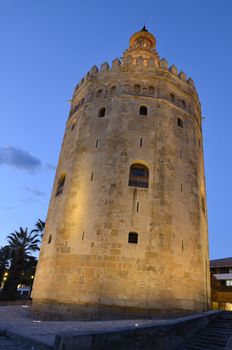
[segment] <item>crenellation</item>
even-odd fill
[[[121,66],[121,62],[119,58],[115,58],[112,62],[112,69],[113,69],[117,68]]]
[[[186,81],[186,75],[183,71],[179,71],[181,72],[178,74],[178,76],[181,80]]]
[[[95,65],[91,68],[90,73],[90,74],[94,75],[94,74],[98,73],[99,70],[97,66]]]
[[[109,64],[107,62],[103,62],[105,63],[101,64],[100,68],[100,72],[103,72],[109,70],[110,68]]]
[[[168,70],[168,61],[164,58],[159,61],[160,67],[161,68],[167,70]]]
[[[192,78],[190,76],[187,81],[188,84],[192,87],[194,87],[194,82]]]
[[[178,75],[178,71],[175,65],[172,65],[169,67],[169,71],[173,74],[177,76]]]

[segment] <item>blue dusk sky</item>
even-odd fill
[[[129,37],[146,23],[147,28],[156,36],[159,55],[194,79],[202,105],[204,144],[209,228],[210,258],[218,258],[232,256],[231,204],[232,198],[231,181],[232,177],[231,146],[232,115],[231,111],[232,101],[231,91],[232,73],[232,0],[150,0],[85,1],[73,0],[0,0],[0,116],[1,120],[0,133],[0,178],[1,182],[0,201],[0,245],[6,244],[6,236],[21,226],[32,229],[38,218],[45,220],[64,130],[70,107],[69,103],[75,86],[94,64],[99,65],[105,61],[111,62],[115,57],[121,57],[123,52],[128,46]]]

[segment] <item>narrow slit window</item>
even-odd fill
[[[182,159],[182,150],[180,148],[179,153],[180,159]]]
[[[142,147],[143,143],[143,139],[141,137],[140,139],[140,147]]]
[[[137,202],[137,209],[136,207],[138,213],[139,209],[139,202]]]
[[[71,127],[71,131],[73,131],[75,127],[75,123],[73,123]]]
[[[146,116],[147,114],[147,107],[145,106],[140,106],[139,112],[139,116],[140,115]]]
[[[96,142],[95,147],[98,148],[98,144],[99,140],[97,138]]]
[[[144,165],[135,163],[137,164],[132,164],[130,168],[129,181],[128,185],[130,186],[148,188],[149,186],[149,172],[148,168]]]
[[[98,117],[104,117],[105,115],[105,111],[106,111],[105,107],[103,107],[99,110]]]
[[[184,241],[182,239],[182,253],[184,250]]]
[[[181,192],[183,192],[183,183],[181,183],[180,190],[181,188]]]
[[[138,233],[134,232],[129,232],[128,239],[128,243],[130,243],[137,244],[138,242]]]
[[[183,120],[182,119],[178,117],[177,123],[180,128],[183,128],[184,127]]]
[[[52,235],[49,235],[48,242],[48,244],[50,244],[52,240]]]
[[[57,196],[63,193],[64,185],[65,185],[65,181],[66,177],[65,174],[62,174],[59,179],[58,182],[57,186],[56,195]]]
[[[93,181],[93,171],[91,174],[91,181]]]
[[[82,240],[84,240],[84,237],[85,233],[83,231],[82,236]]]

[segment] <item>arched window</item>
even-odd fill
[[[150,95],[154,95],[154,87],[150,86],[148,90],[148,94]]]
[[[129,181],[128,185],[130,186],[139,187],[148,188],[149,184],[149,172],[148,168],[145,165],[136,163],[137,164],[132,164],[130,168]]]
[[[98,117],[104,117],[105,115],[105,107],[103,107],[99,110],[98,115]]]
[[[74,130],[75,126],[76,123],[74,122],[71,127],[71,131]]]
[[[182,105],[185,110],[186,108],[186,104],[185,100],[182,100]]]
[[[170,97],[172,102],[175,102],[175,95],[172,93],[170,93]]]
[[[136,84],[134,86],[134,93],[137,95],[141,94],[140,93],[140,85]]]
[[[178,126],[181,128],[185,127],[184,126],[183,120],[182,119],[178,117],[177,122]]]
[[[102,91],[103,93],[102,89],[99,89],[97,92],[96,97],[101,97],[102,95]]]
[[[129,232],[128,237],[128,243],[132,243],[137,244],[138,242],[138,233],[134,232]]]
[[[140,106],[139,112],[139,116],[140,115],[146,116],[147,114],[147,107],[145,106]]]
[[[83,98],[80,102],[80,108],[84,103],[85,99]]]
[[[64,186],[65,182],[66,175],[64,174],[62,174],[59,179],[58,182],[55,196],[57,196],[63,193]]]
[[[116,86],[112,86],[110,90],[110,95],[112,95],[116,93]]]

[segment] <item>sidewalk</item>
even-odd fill
[[[164,322],[168,320],[161,321],[163,320],[123,320],[101,321],[42,321],[30,318],[30,306],[26,305],[19,305],[15,306],[0,306],[0,334],[10,334],[15,339],[20,339],[25,341],[36,349],[38,348],[42,349],[44,344],[44,349],[52,349],[54,344],[55,336],[60,334],[82,332],[86,333],[93,332],[102,331],[121,330],[140,326]],[[0,344],[0,350],[1,350],[1,342]]]

